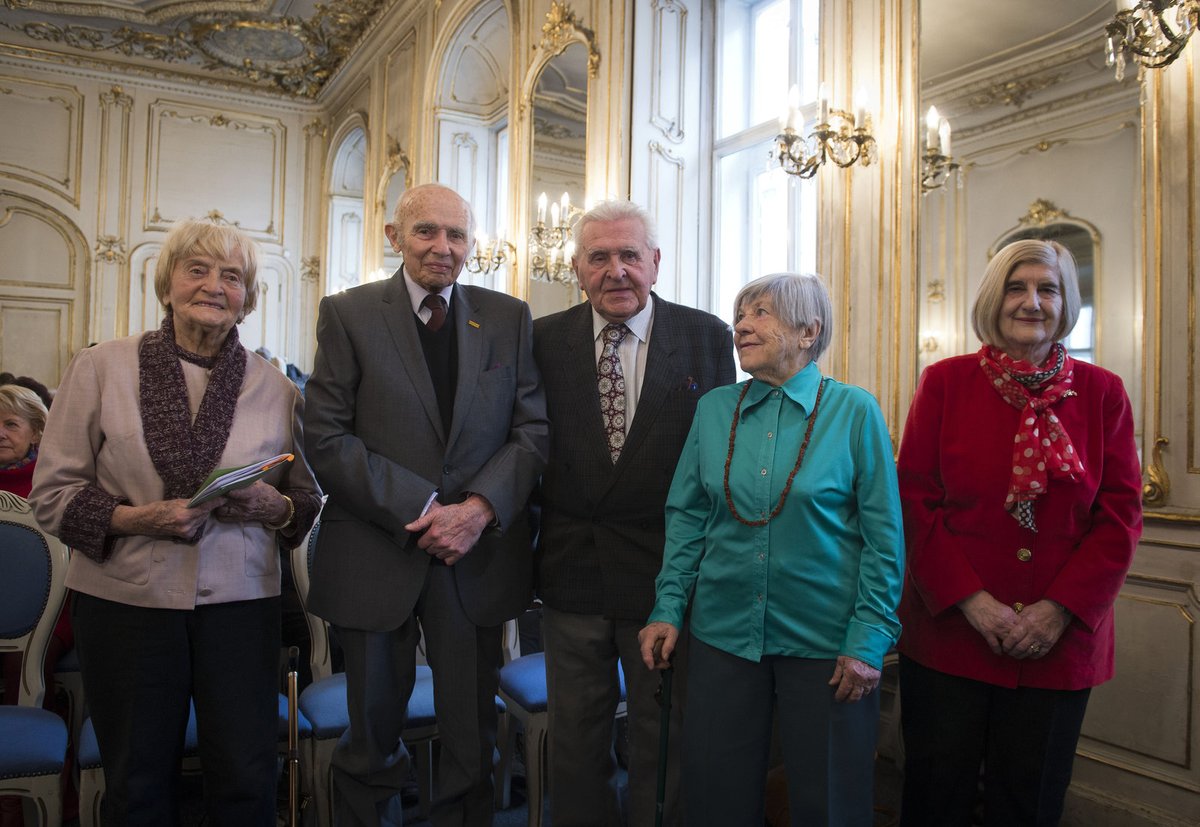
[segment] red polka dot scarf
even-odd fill
[[[1077,481],[1083,474],[1084,468],[1062,423],[1050,408],[1061,399],[1078,395],[1070,387],[1073,381],[1073,362],[1062,345],[1055,343],[1046,367],[1040,368],[1027,361],[1013,359],[997,348],[986,345],[979,351],[980,365],[1002,400],[1021,411],[1018,429],[1014,437],[1012,472],[1004,507],[1025,527],[1036,532],[1033,506],[1036,498],[1045,492],[1049,478]]]

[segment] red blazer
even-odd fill
[[[1082,460],[1085,476],[1075,483],[1053,478],[1035,506],[1038,533],[1023,528],[1003,507],[1011,472],[1012,443],[1020,411],[1002,400],[981,369],[977,354],[949,358],[929,367],[921,377],[906,424],[898,462],[899,485],[904,513],[908,568],[899,613],[904,629],[897,648],[928,668],[1001,686],[1076,689],[1094,686],[1111,678],[1114,670],[1113,605],[1129,567],[1141,529],[1141,474],[1134,441],[1131,407],[1119,377],[1101,368],[1075,361],[1073,388],[1079,395],[1059,400],[1053,407]],[[955,604],[982,588],[1001,602],[1030,604],[1046,597],[1067,607],[1075,616],[1051,652],[1040,659],[1022,660],[994,654]]]

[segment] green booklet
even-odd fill
[[[216,497],[222,496],[230,491],[249,486],[259,479],[276,466],[293,461],[294,455],[290,453],[284,453],[271,458],[234,468],[224,468],[213,471],[189,501],[187,507],[192,508]]]

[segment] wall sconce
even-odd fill
[[[571,284],[576,280],[570,262],[574,249],[574,242],[570,240],[574,225],[583,212],[571,204],[568,193],[564,192],[559,202],[549,205],[550,224],[546,225],[547,211],[547,195],[543,191],[538,199],[536,224],[531,228],[529,237],[530,251],[530,274],[532,278],[552,283]]]
[[[1146,68],[1162,68],[1172,63],[1184,49],[1192,33],[1200,23],[1200,0],[1117,0],[1118,10],[1113,21],[1106,26],[1106,64],[1115,67],[1115,77],[1118,82],[1123,81],[1127,52],[1131,60]]]
[[[956,178],[960,187],[961,179],[957,175],[960,165],[953,161],[951,154],[951,128],[948,120],[939,116],[935,106],[930,106],[926,116],[926,132],[925,149],[922,159],[921,189],[923,194],[944,186],[952,175]]]
[[[490,243],[486,234],[481,234],[476,238],[475,254],[466,259],[465,268],[471,273],[486,275],[498,269],[514,256],[516,251],[514,245],[500,237]]]
[[[551,247],[547,250],[542,248],[531,247],[530,269],[531,277],[540,281],[562,284],[572,284],[576,281],[571,262],[574,252],[575,246],[573,241],[566,241],[561,252],[556,247]]]
[[[938,352],[941,348],[941,334],[937,331],[927,331],[921,336],[919,348],[919,352],[923,354],[933,354]]]
[[[861,89],[855,96],[854,113],[829,108],[827,90],[823,83],[819,90],[818,117],[812,132],[806,138],[800,133],[803,126],[799,105],[799,88],[793,85],[789,93],[788,111],[780,118],[781,133],[777,135],[774,156],[786,172],[808,180],[829,159],[839,167],[846,168],[861,160],[862,166],[869,166],[876,157],[876,141],[870,133],[870,123]]]

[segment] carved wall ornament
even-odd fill
[[[1169,444],[1169,439],[1159,435],[1154,441],[1151,460],[1145,468],[1147,479],[1142,488],[1143,506],[1158,507],[1166,505],[1170,492],[1170,481],[1162,460],[1162,448]]]
[[[998,104],[1020,108],[1034,93],[1042,91],[1059,83],[1066,77],[1066,73],[1057,73],[1051,75],[1008,80],[993,84],[987,88],[970,96],[968,103],[974,108],[979,109]]]
[[[1065,219],[1072,219],[1068,214],[1046,199],[1037,199],[1030,206],[1025,216],[1018,219],[1018,223],[1023,226],[1042,226]]]
[[[573,42],[585,41],[588,51],[588,75],[592,78],[598,77],[600,57],[594,31],[583,26],[576,13],[560,0],[553,0],[542,28],[543,35],[540,48],[551,55],[560,54]]]
[[[328,137],[329,128],[328,124],[319,118],[315,118],[303,126],[303,130],[306,137],[313,138],[313,137],[324,138]]]
[[[118,105],[127,110],[132,107],[133,99],[130,95],[126,94],[121,86],[113,85],[108,92],[101,93],[100,98],[102,103],[109,106]]]
[[[215,224],[220,225],[240,227],[239,221],[228,221],[219,210],[213,209],[203,216],[206,219]]]
[[[170,20],[139,19],[136,24],[105,28],[100,17],[80,17],[95,25],[24,19],[0,20],[0,25],[32,40],[80,51],[165,63],[182,73],[201,71],[273,89],[293,96],[313,98],[349,55],[387,0],[341,0],[315,4],[314,14],[308,19],[266,13],[270,6],[249,11],[210,12],[212,5],[199,3],[175,12]],[[9,8],[43,10],[24,0],[3,0]]]
[[[320,273],[320,256],[302,257],[300,272],[300,278],[302,282],[316,283],[319,279]]]
[[[99,235],[94,250],[97,260],[109,264],[124,264],[128,261],[126,246],[124,240],[114,235]]]

